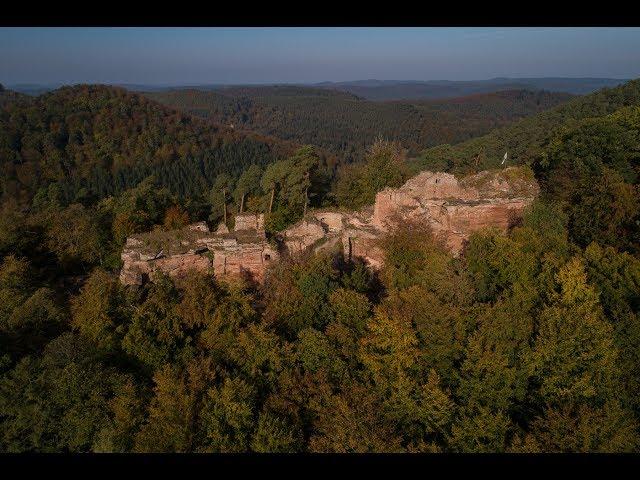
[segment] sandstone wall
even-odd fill
[[[133,284],[140,285],[152,277],[155,272],[163,272],[174,278],[182,278],[192,270],[203,272],[211,270],[212,264],[211,259],[194,251],[185,253],[148,259],[145,255],[142,255],[134,250],[125,248],[122,255],[123,265],[120,275],[121,282],[128,285]]]
[[[140,285],[158,271],[164,272],[173,278],[182,278],[192,269],[200,272],[213,271],[218,277],[242,277],[257,281],[263,280],[267,265],[280,257],[277,250],[268,243],[263,227],[263,215],[246,214],[236,216],[236,227],[232,233],[222,223],[214,233],[210,233],[205,221],[190,225],[181,231],[163,232],[160,243],[156,245],[160,233],[152,232],[138,235],[128,238],[122,254],[123,266],[120,276],[122,283]]]
[[[519,218],[538,193],[538,186],[528,170],[512,167],[501,170],[481,173],[460,180],[448,173],[423,172],[409,180],[401,188],[388,188],[378,193],[374,205],[357,212],[315,211],[308,214],[306,218],[282,232],[276,238],[284,255],[297,255],[308,250],[319,251],[341,245],[344,255],[350,258],[362,257],[374,268],[380,268],[385,260],[379,240],[399,224],[414,221],[428,225],[435,236],[456,256],[460,253],[472,232],[488,227],[494,227],[504,231]],[[214,233],[210,233],[205,221],[194,224],[179,232],[165,235],[165,241],[173,241],[173,245],[155,245],[158,233],[141,234],[128,239],[122,254],[123,266],[120,279],[126,284],[140,284],[155,271],[162,271],[173,277],[182,277],[190,270],[206,271],[212,269],[216,275],[248,277],[261,282],[269,264],[280,257],[280,252],[266,240],[264,228],[264,216],[260,214],[238,214],[235,219],[235,228],[231,233],[222,223]]]
[[[252,244],[238,244],[234,247],[228,247],[223,250],[215,251],[213,261],[213,269],[216,275],[221,276],[233,276],[246,278],[258,281],[262,281],[268,264],[277,259],[278,255],[277,251],[267,244],[259,243]]]
[[[283,232],[286,248],[292,254],[312,247],[316,250],[321,249],[324,242],[331,242],[339,236],[345,256],[363,258],[373,267],[380,267],[384,260],[379,240],[397,226],[410,222],[418,222],[429,226],[433,234],[455,255],[460,254],[471,233],[483,228],[492,227],[505,231],[519,218],[538,193],[538,185],[526,170],[518,167],[511,167],[499,171],[483,172],[460,180],[450,174],[425,171],[409,180],[400,188],[388,188],[378,193],[373,208],[351,213],[315,212],[306,219]],[[316,219],[324,230],[324,234],[319,230]]]
[[[234,231],[252,230],[257,231],[264,231],[264,215],[262,214],[242,213],[244,214],[237,214],[235,217],[235,222]]]
[[[302,252],[317,242],[327,237],[328,230],[322,227],[324,226],[314,218],[306,219],[287,229],[281,234],[279,239],[284,245],[289,254],[297,254]]]
[[[398,220],[423,222],[431,227],[433,233],[455,254],[459,254],[471,233],[485,227],[494,227],[504,231],[520,217],[523,211],[533,200],[538,192],[538,187],[534,180],[522,174],[517,166],[497,172],[483,172],[459,181],[451,174],[424,172],[406,182],[403,186],[397,189],[386,189],[377,193],[371,225],[382,231],[387,231],[395,226]]]

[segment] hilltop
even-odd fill
[[[5,89],[1,83],[0,86],[0,108],[7,104],[19,102],[23,103],[23,104],[29,101],[29,97],[27,95],[14,91],[10,89]]]
[[[300,221],[272,237],[273,242],[269,242],[264,227],[264,214],[242,213],[235,214],[233,230],[229,231],[227,224],[221,222],[213,233],[203,221],[172,231],[154,231],[130,236],[125,243],[121,256],[123,264],[119,279],[126,285],[142,285],[159,271],[178,279],[188,276],[193,270],[203,273],[213,272],[217,277],[238,277],[253,281],[263,281],[276,259],[297,257],[303,253],[337,250],[346,261],[364,261],[368,266],[378,269],[384,264],[384,255],[381,247],[385,237],[399,227],[414,226],[416,241],[428,241],[433,237],[447,250],[457,256],[461,253],[473,232],[488,228],[506,231],[521,218],[524,211],[537,196],[539,189],[531,171],[526,167],[510,167],[476,174],[459,179],[448,173],[423,171],[398,188],[388,188],[376,194],[375,203],[358,211],[317,209],[304,216]],[[426,228],[430,233],[421,238]]]
[[[198,195],[206,190],[220,172],[239,172],[252,164],[264,165],[293,151],[297,144],[260,134],[239,131],[177,111],[120,88],[96,85],[80,85],[61,88],[34,98],[3,92],[2,97],[11,96],[20,101],[3,101],[0,110],[0,157],[2,161],[2,192],[4,196],[27,201],[37,194],[46,195],[50,185],[54,184],[61,202],[68,203],[82,197],[99,199],[135,186],[146,177],[154,175],[162,185],[181,195]]]
[[[498,166],[507,151],[510,164],[532,163],[541,157],[545,148],[554,136],[558,135],[561,131],[574,128],[582,122],[591,118],[600,118],[613,113],[622,108],[640,106],[640,80],[633,80],[615,88],[606,88],[591,94],[573,99],[563,104],[520,120],[512,125],[498,128],[485,135],[453,145],[441,145],[423,151],[419,157],[417,168],[432,168],[439,167],[448,170],[461,171],[476,168],[486,168]],[[475,166],[478,154],[478,167]]]
[[[561,205],[568,217],[569,233],[573,241],[582,246],[586,246],[595,241],[631,252],[640,252],[640,165],[638,153],[640,142],[640,80],[634,80],[613,89],[604,89],[592,94],[578,98],[550,110],[522,120],[510,126],[497,129],[486,135],[455,145],[443,145],[426,150],[416,159],[412,161],[410,170],[415,172],[425,169],[438,169],[461,174],[499,166],[507,152],[505,165],[526,164],[532,167],[540,184],[543,198]]]

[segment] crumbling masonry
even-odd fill
[[[120,277],[123,284],[142,284],[155,271],[162,271],[175,278],[183,277],[189,270],[212,271],[218,276],[239,276],[259,281],[263,280],[269,264],[284,255],[295,255],[307,251],[318,251],[340,245],[345,256],[362,258],[373,268],[379,268],[385,260],[377,241],[390,231],[399,222],[419,222],[428,225],[435,236],[455,255],[461,252],[470,233],[486,227],[494,227],[504,231],[521,216],[524,209],[533,201],[540,188],[527,168],[512,167],[490,172],[486,171],[459,180],[451,174],[425,171],[412,178],[399,188],[388,188],[378,193],[374,205],[357,212],[321,211],[310,212],[306,218],[279,234],[270,242],[266,239],[263,214],[236,214],[233,232],[223,224],[214,232],[210,232],[205,222],[196,223],[182,230],[171,232],[150,232],[129,237],[122,254],[123,266]]]

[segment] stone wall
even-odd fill
[[[243,214],[237,214],[235,217],[235,222],[234,231],[252,230],[255,231],[264,231],[264,214],[257,214],[245,213]]]
[[[388,188],[378,193],[374,205],[357,212],[311,211],[305,218],[276,236],[279,249],[267,241],[264,229],[264,218],[262,214],[240,214],[235,217],[235,228],[231,232],[222,223],[214,233],[210,232],[204,221],[175,232],[153,232],[129,237],[122,254],[123,266],[120,279],[126,284],[141,284],[156,271],[162,271],[178,279],[191,270],[212,271],[219,276],[240,276],[262,281],[270,263],[279,259],[281,254],[296,255],[306,251],[320,251],[340,246],[345,256],[351,258],[362,257],[372,268],[381,268],[385,259],[378,241],[399,224],[407,222],[419,222],[429,226],[433,234],[456,256],[461,253],[471,233],[483,228],[492,227],[505,231],[519,218],[538,193],[538,186],[527,168],[512,167],[501,170],[484,172],[461,179],[446,173],[423,172],[409,180],[400,188]]]
[[[395,219],[418,221],[429,225],[434,235],[441,240],[456,255],[462,251],[465,242],[471,233],[483,228],[494,227],[504,231],[520,217],[525,207],[530,204],[538,193],[538,186],[535,180],[516,174],[521,170],[517,166],[497,172],[483,172],[459,181],[451,174],[424,172],[406,182],[403,186],[397,189],[386,189],[377,193],[371,225],[383,232],[393,228]]]
[[[307,249],[320,240],[326,240],[328,229],[324,227],[317,219],[310,217],[285,230],[279,237],[279,241],[284,244],[286,249],[289,254],[298,254]]]
[[[172,232],[152,232],[136,235],[128,238],[122,254],[123,266],[120,276],[122,283],[140,285],[152,277],[155,272],[163,272],[174,278],[182,278],[191,270],[203,272],[211,271],[219,277],[242,277],[256,281],[262,281],[268,264],[279,258],[277,250],[268,243],[263,227],[264,221],[263,215],[251,215],[237,215],[236,220],[236,228],[230,233],[227,228],[219,227],[215,233],[210,232],[205,222],[190,225],[184,229]]]
[[[402,223],[418,222],[429,226],[434,236],[438,239],[456,256],[461,253],[471,233],[483,228],[492,227],[505,231],[521,216],[524,209],[531,203],[538,193],[539,188],[527,167],[510,167],[502,170],[482,172],[459,180],[453,175],[446,173],[423,172],[409,180],[401,188],[388,188],[378,193],[372,209],[368,208],[358,212],[314,212],[308,218],[289,228],[282,235],[286,250],[293,254],[311,247],[315,250],[324,248],[324,244],[339,237],[344,254],[352,258],[360,257],[366,260],[372,267],[379,268],[385,261],[378,240]],[[324,229],[324,235],[320,232],[318,225]]]

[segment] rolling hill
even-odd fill
[[[0,86],[0,108],[8,104],[18,102],[28,102],[30,98],[26,95],[9,89],[5,89],[1,83]]]
[[[452,99],[435,101],[389,102],[372,102],[348,93],[325,89],[288,86],[269,87],[230,87],[214,91],[190,90],[176,90],[164,92],[149,92],[144,94],[149,98],[176,109],[210,119],[231,128],[242,128],[287,140],[319,146],[348,160],[355,160],[378,136],[398,141],[413,154],[424,148],[444,143],[457,143],[488,132],[492,129],[555,106],[572,98],[570,94],[518,90],[475,95]]]
[[[154,175],[160,184],[181,195],[197,195],[208,189],[216,176],[222,172],[237,174],[253,163],[264,165],[293,151],[296,144],[253,133],[240,132],[166,107],[120,88],[92,85],[80,85],[61,89],[33,98],[2,91],[3,96],[20,99],[6,102],[0,107],[1,196],[28,203],[35,194],[51,194],[52,183],[61,202],[66,203],[82,198],[101,198],[131,188],[150,175]]]
[[[601,90],[592,94],[574,99],[564,104],[521,120],[511,125],[496,129],[485,135],[454,145],[441,145],[428,149],[421,153],[415,169],[430,168],[457,171],[467,171],[479,168],[490,168],[498,166],[503,158],[504,153],[508,152],[508,162],[512,164],[533,163],[541,158],[547,145],[561,132],[570,130],[588,119],[603,117],[611,114],[624,107],[640,106],[640,80],[632,80],[618,87]],[[476,157],[478,157],[478,164],[476,167]]]

